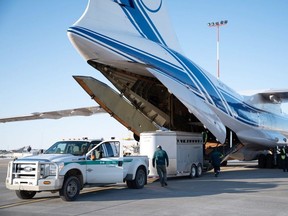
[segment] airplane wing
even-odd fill
[[[93,107],[87,107],[72,109],[44,112],[36,112],[32,113],[29,115],[18,116],[5,118],[0,118],[0,123],[2,123],[20,121],[34,120],[41,119],[59,119],[63,117],[82,116],[90,116],[99,113],[106,113],[106,111],[99,106],[95,106]]]
[[[263,103],[269,103],[276,104],[287,103],[288,101],[288,89],[267,89],[269,90],[257,91],[247,91],[241,92],[242,95],[247,96],[248,96],[247,101],[257,101]]]
[[[270,89],[272,90],[267,90],[259,93],[257,94],[261,95],[264,100],[271,103],[277,103],[288,102],[288,89],[282,90],[283,89],[275,90],[274,90]]]

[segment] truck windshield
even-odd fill
[[[45,154],[64,154],[81,155],[85,155],[88,149],[90,144],[89,142],[81,141],[59,141],[61,142],[57,142],[50,147],[50,148],[45,151]]]

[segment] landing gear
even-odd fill
[[[266,154],[268,155],[260,154],[258,157],[258,167],[261,168],[270,168],[270,169],[274,167],[274,158],[272,154]]]
[[[266,156],[263,154],[262,154],[258,156],[258,167],[261,168],[265,168],[266,166]]]

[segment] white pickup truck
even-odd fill
[[[34,197],[37,192],[46,191],[54,192],[58,191],[61,198],[66,201],[72,201],[76,199],[82,189],[87,185],[94,185],[126,182],[128,188],[133,188],[137,189],[142,188],[147,184],[147,178],[149,167],[148,157],[144,156],[131,156],[123,157],[121,145],[120,141],[113,140],[100,142],[102,140],[88,140],[75,140],[61,141],[57,142],[42,154],[23,158],[12,161],[8,164],[8,170],[6,180],[6,186],[8,189],[15,190],[18,197],[22,199],[30,199]]]

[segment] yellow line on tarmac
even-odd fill
[[[104,191],[106,190],[120,188],[116,186],[107,186],[109,187],[105,186],[107,187],[102,187],[100,188],[96,187],[89,189],[91,188],[86,188],[82,191],[81,192],[80,194],[93,193],[93,192]]]
[[[7,204],[0,206],[0,209],[9,208],[23,205],[40,202],[48,200],[55,198],[55,196],[51,197],[43,198],[38,198],[25,201],[9,204]],[[111,189],[119,189],[125,187],[120,185],[118,186],[112,186],[98,187],[94,187],[90,189],[91,188],[86,188],[80,192],[80,196],[82,194],[86,194],[95,192],[108,190]],[[152,183],[154,181],[158,179],[148,179],[148,183]]]
[[[50,197],[48,198],[44,198],[29,200],[15,203],[9,204],[4,205],[0,206],[0,209],[9,208],[23,205],[28,204],[35,203],[51,199]]]
[[[147,181],[148,185],[150,183],[152,183],[158,180],[158,178],[148,178]]]

